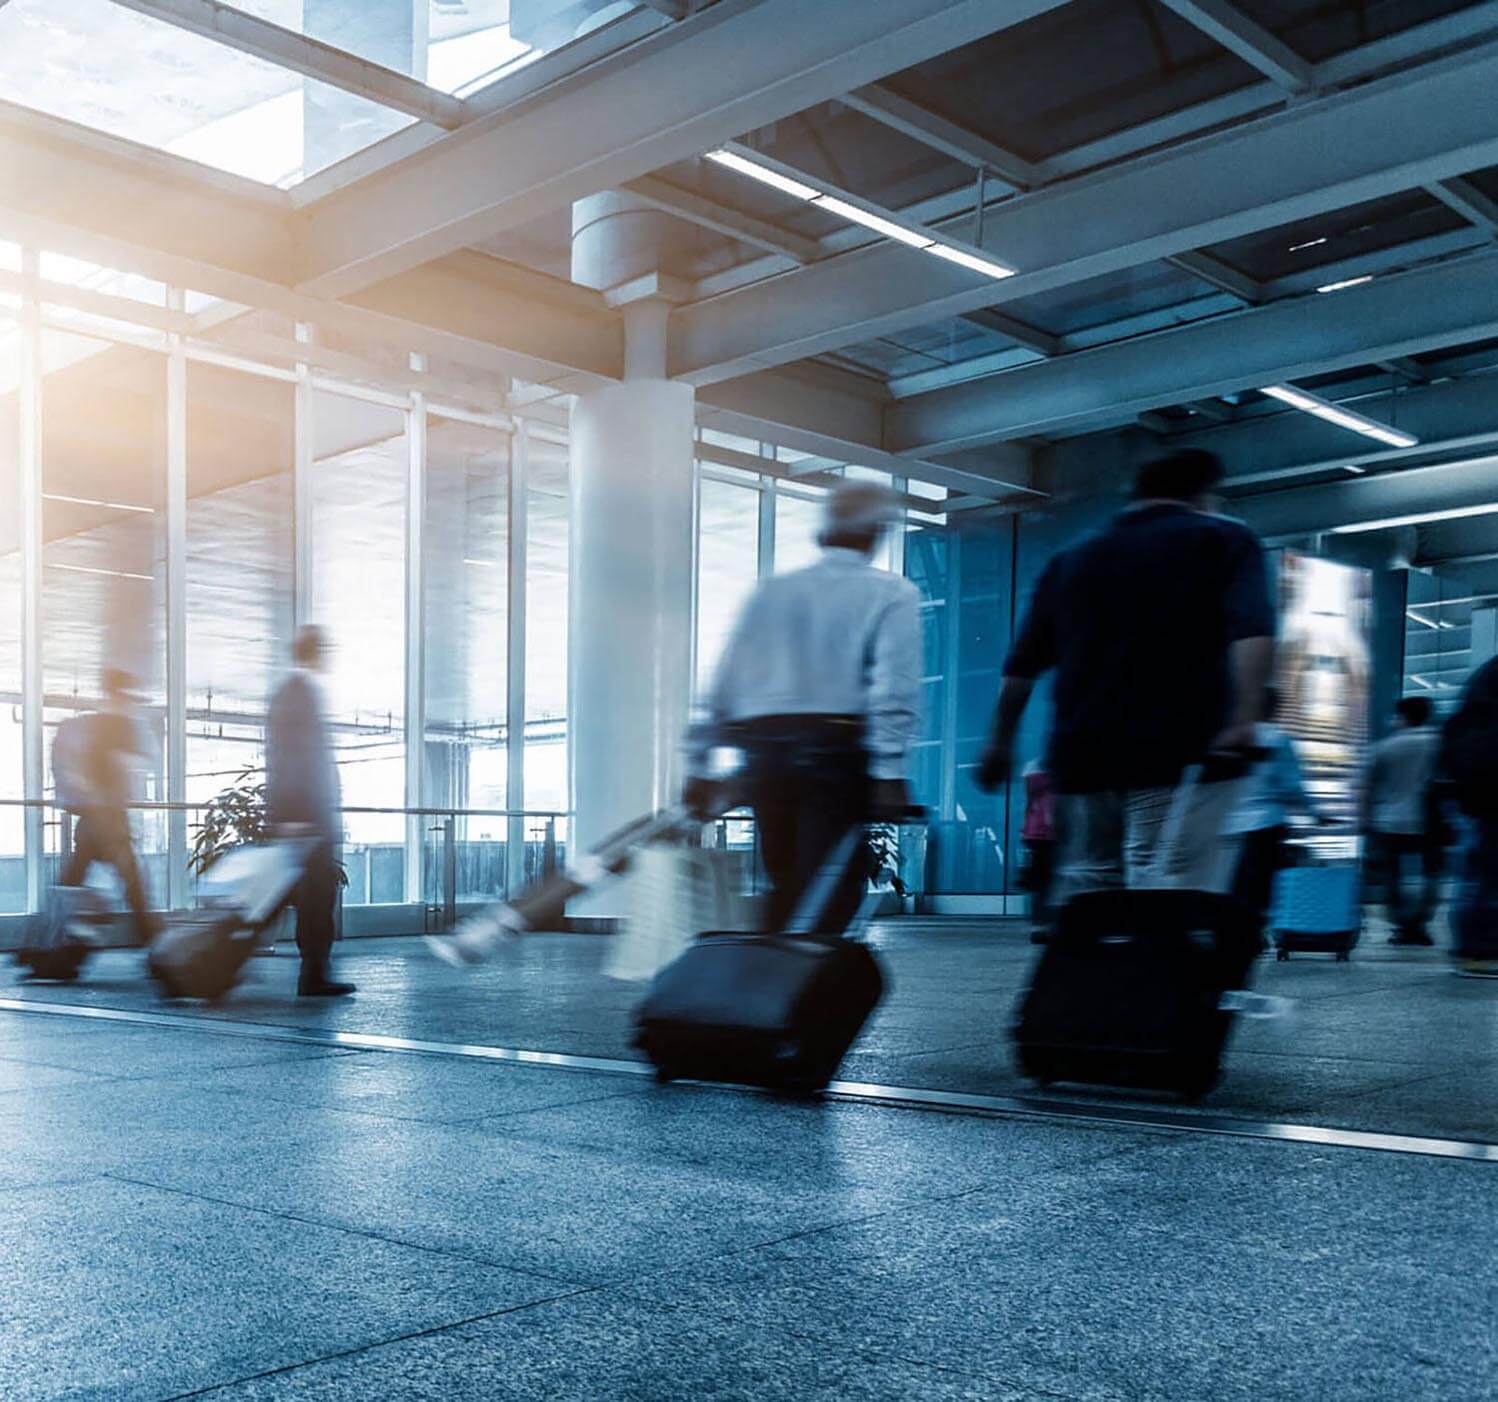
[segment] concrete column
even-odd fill
[[[669,305],[643,300],[624,307],[626,380],[577,396],[571,416],[570,685],[569,721],[575,818],[571,851],[584,851],[621,824],[673,800],[679,788],[681,738],[689,717],[692,649],[694,390],[666,378]],[[656,271],[652,235],[666,230],[626,199],[607,194],[582,202],[574,209],[574,279],[609,290]],[[618,914],[618,891],[587,903],[588,915]]]
[[[1498,608],[1488,605],[1473,609],[1471,623],[1471,646],[1470,661],[1473,672],[1498,654]]]

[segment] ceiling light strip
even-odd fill
[[[820,189],[769,165],[752,160],[733,150],[719,148],[706,153],[706,159],[794,198],[909,247],[997,280],[1014,276],[1016,270],[963,245],[946,241],[923,226],[907,224],[862,204]]]
[[[1416,436],[1397,430],[1353,412],[1290,385],[1277,384],[1262,387],[1260,392],[1301,411],[1395,448],[1409,448],[1417,445],[1419,440]]]
[[[1498,503],[1415,513],[1332,527],[1327,532],[1331,534],[1356,534],[1408,526],[1415,526],[1468,517],[1498,514]]]

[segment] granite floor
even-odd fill
[[[27,1010],[0,1012],[0,1395],[21,1399],[636,1399],[1410,1399],[1490,1399],[1498,1382],[1492,1265],[1498,1244],[1498,1163],[1011,1116],[985,1118],[835,1101],[811,1104],[605,1073],[427,1054],[294,1044],[210,1020],[156,1027]],[[433,1029],[434,975],[405,948],[368,948],[345,957],[361,995],[315,1020]],[[515,970],[448,990],[452,1035],[538,1036],[539,1014],[513,993]],[[291,964],[267,959],[221,1017],[314,1018],[281,998]],[[902,1018],[858,1053],[871,1067],[908,1065],[911,1029]],[[121,1002],[130,986],[110,956],[77,993]],[[532,950],[562,988],[581,944]],[[612,1050],[610,1024],[579,1014],[567,1035]]]
[[[1239,1019],[1221,1086],[1191,1112],[1498,1143],[1498,984],[1454,979],[1442,950],[1392,950],[1375,928],[1345,964],[1310,954],[1283,964],[1261,959],[1254,987],[1290,1000],[1290,1016],[1272,1020]],[[604,977],[607,936],[532,936],[502,960],[467,973],[434,962],[415,939],[356,939],[340,945],[341,970],[360,984],[357,997],[332,1004],[294,999],[295,951],[252,961],[245,982],[219,1007],[172,1003],[176,1015],[403,1036],[445,1043],[471,1043],[613,1058],[631,1058],[630,1017],[640,987]],[[1016,1096],[1029,1091],[1014,1069],[1008,1043],[1008,1019],[1036,954],[1020,922],[902,921],[875,926],[871,936],[890,972],[891,991],[843,1066],[846,1079],[894,1086]],[[113,951],[97,955],[76,985],[22,984],[9,964],[0,967],[0,996],[129,1009],[162,1007],[135,951]],[[1118,1100],[1064,1087],[1046,1094],[1080,1103]]]

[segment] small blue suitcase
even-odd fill
[[[1287,867],[1276,878],[1271,920],[1275,935],[1276,957],[1283,962],[1293,952],[1321,952],[1334,954],[1339,961],[1347,960],[1358,939],[1361,922],[1359,871],[1354,863],[1332,865]]]

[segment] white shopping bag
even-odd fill
[[[647,846],[638,852],[631,863],[625,916],[620,933],[614,940],[603,971],[613,979],[647,981],[677,957],[696,936],[706,930],[723,928],[728,896],[725,864],[712,860],[717,854],[699,847]]]

